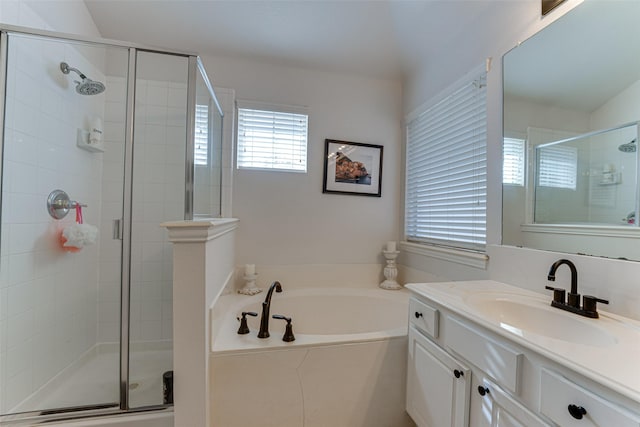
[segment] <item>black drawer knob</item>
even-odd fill
[[[464,372],[456,369],[453,372],[455,377],[458,378],[462,377],[463,375],[464,377]]]
[[[587,412],[585,408],[573,404],[569,404],[571,405],[568,405],[568,410],[571,416],[574,418],[579,420],[583,418],[583,415],[586,415]]]
[[[485,395],[490,393],[490,390],[486,387],[482,386],[478,386],[477,391],[478,389],[478,393],[482,396],[486,396]]]
[[[414,314],[416,319],[419,319],[417,318],[423,317],[423,314],[421,312],[417,312],[417,310]]]

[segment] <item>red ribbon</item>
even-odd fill
[[[78,204],[75,209],[76,209],[76,221],[78,224],[82,224],[83,222],[82,207]]]

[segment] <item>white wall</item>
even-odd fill
[[[1,0],[0,5],[0,22],[6,24],[60,32],[78,34],[86,36],[99,37],[101,36],[83,1],[72,1],[12,0]]]
[[[540,18],[539,1],[523,1],[519,2],[491,2],[488,13],[479,20],[477,26],[468,28],[468,36],[455,48],[437,58],[431,58],[413,71],[406,81],[404,91],[404,103],[405,113],[410,112],[489,57],[493,58],[494,66],[488,77],[488,182],[488,242],[499,245],[501,241],[501,220],[502,216],[501,195],[502,92],[501,59],[502,55],[535,32],[552,22],[578,3],[577,1],[568,1],[545,18]],[[605,268],[590,269],[590,258],[583,260],[577,256],[567,255],[571,259],[581,259],[580,266],[589,269],[589,277],[596,295],[608,294],[617,299],[626,299],[627,302],[614,303],[607,309],[620,310],[620,304],[637,308],[623,309],[626,314],[638,318],[640,314],[637,291],[623,284],[635,282],[634,276],[640,273],[640,263],[625,263],[626,268],[609,268],[608,264],[622,261],[598,260],[598,265],[604,263]],[[542,292],[546,281],[546,268],[540,268],[540,264],[546,265],[550,258],[557,259],[560,255],[542,251],[530,251],[504,246],[500,256],[490,260],[489,276],[517,285],[524,286],[526,278],[538,278],[539,286],[534,287]],[[429,262],[431,273],[438,274],[445,264],[432,260],[414,261],[410,267],[420,268],[421,263]],[[473,273],[474,269],[460,267],[457,273],[445,275],[453,280]],[[505,274],[506,271],[513,272],[509,265],[516,264],[522,268],[515,274]],[[476,270],[475,274],[480,277],[486,274],[481,270]]]
[[[308,170],[307,174],[240,170],[233,171],[233,216],[241,220],[237,236],[237,264],[252,263],[260,265],[311,264],[382,263],[380,252],[385,241],[398,239],[400,211],[400,151],[401,87],[399,82],[294,68],[221,57],[203,57],[211,79],[218,86],[234,88],[238,99],[309,107]],[[347,196],[322,193],[324,142],[325,138],[384,145],[382,197]]]
[[[637,81],[610,100],[591,114],[591,129],[602,129],[617,126],[627,122],[638,121],[640,118],[640,104],[638,100],[640,97],[640,81]]]

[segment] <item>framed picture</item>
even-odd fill
[[[383,146],[326,139],[325,144],[323,194],[324,193],[348,194],[381,197]]]
[[[566,0],[541,0],[541,12],[544,17],[546,15],[559,5],[565,1]]]

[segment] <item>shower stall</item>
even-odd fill
[[[172,353],[172,248],[160,223],[165,221],[221,216],[222,111],[198,56],[188,53],[158,50],[121,42],[98,40],[8,26],[0,28],[0,101],[1,180],[0,237],[0,422],[47,422],[53,419],[105,415],[171,407]]]

